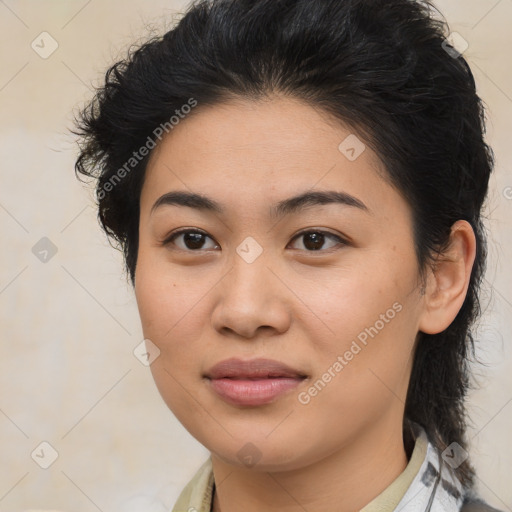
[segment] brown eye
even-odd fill
[[[180,250],[193,252],[195,251],[206,250],[212,247],[205,247],[205,240],[209,239],[213,241],[213,239],[201,231],[186,229],[185,229],[173,233],[161,243],[167,247],[169,245],[176,245]],[[175,240],[180,240],[180,243],[176,243]],[[214,248],[219,246],[214,244]]]
[[[309,230],[298,234],[293,240],[303,239],[302,246],[304,247],[299,247],[299,250],[305,250],[309,252],[320,251],[328,239],[333,240],[337,242],[326,249],[330,249],[338,244],[346,245],[346,243],[343,239],[336,235],[324,231],[316,230]]]

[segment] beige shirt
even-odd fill
[[[426,456],[428,441],[425,435],[421,435],[416,438],[414,448],[409,461],[405,469],[384,491],[363,508],[360,512],[388,512],[394,510],[403,497],[418,473]],[[182,491],[174,507],[172,512],[211,512],[213,487],[214,481],[211,456],[209,457]]]

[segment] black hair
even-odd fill
[[[349,125],[384,162],[387,177],[408,202],[413,214],[414,242],[421,276],[448,243],[451,227],[459,218],[468,221],[476,234],[477,252],[465,301],[450,327],[436,335],[419,332],[405,408],[404,424],[414,421],[423,426],[438,449],[442,450],[454,441],[466,448],[466,413],[464,400],[470,384],[469,362],[475,346],[470,328],[480,312],[479,291],[486,259],[485,235],[481,214],[494,162],[493,152],[484,141],[485,127],[484,107],[476,91],[473,75],[465,59],[447,42],[448,26],[431,2],[408,0],[206,0],[194,2],[172,30],[129,51],[127,57],[111,66],[91,102],[80,111],[75,132],[82,137],[75,172],[95,178],[99,220],[106,233],[124,253],[126,269],[134,285],[138,246],[139,198],[149,155],[138,151],[155,139],[158,127],[171,131],[171,117],[180,113],[184,105],[214,105],[235,97],[258,100],[276,94],[300,99]],[[468,459],[457,470],[462,483],[472,486],[475,472]]]

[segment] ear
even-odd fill
[[[459,220],[452,225],[449,246],[436,260],[433,269],[429,270],[423,300],[423,310],[420,316],[418,329],[427,334],[436,334],[442,332],[452,323],[462,306],[466,296],[472,269],[476,253],[476,240],[473,229],[467,221]]]

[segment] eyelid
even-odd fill
[[[333,233],[322,228],[316,228],[312,227],[314,228],[306,228],[297,233],[293,236],[291,240],[293,240],[299,236],[313,232],[314,233],[318,233],[339,239],[341,241],[348,244],[349,243],[348,238],[347,238],[340,234],[334,233]]]

